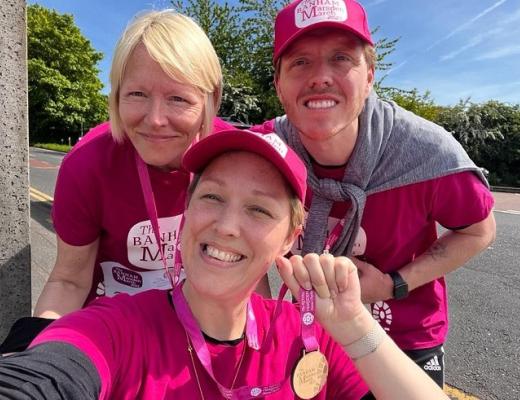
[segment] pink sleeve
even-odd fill
[[[264,124],[255,125],[249,128],[249,130],[260,133],[265,134],[271,133],[274,132],[275,125],[274,124],[275,120],[273,119],[262,123]]]
[[[449,229],[463,228],[481,221],[485,219],[492,210],[494,203],[494,199],[490,191],[474,173],[470,172],[462,172],[437,179],[433,198],[432,211],[432,218],[445,227]]]
[[[100,234],[101,217],[100,204],[100,186],[96,181],[93,170],[92,160],[82,156],[82,152],[79,148],[74,154],[70,153],[62,162],[57,179],[52,210],[52,218],[55,230],[59,237],[68,244],[75,246],[86,245],[93,242]]]
[[[124,328],[128,323],[127,318],[118,306],[121,301],[114,301],[114,298],[108,299],[103,298],[97,301],[87,308],[67,315],[54,322],[46,329],[31,343],[30,347],[47,342],[64,342],[72,345],[80,350],[91,360],[98,372],[101,382],[101,390],[100,399],[110,398],[112,384],[121,365],[116,349],[132,348],[129,337],[123,334]]]

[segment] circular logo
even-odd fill
[[[250,393],[252,395],[250,396],[256,397],[262,393],[262,390],[260,388],[256,387],[252,389]]]
[[[314,316],[312,313],[308,312],[307,312],[303,314],[302,320],[304,324],[304,325],[308,325],[312,324],[314,320]]]

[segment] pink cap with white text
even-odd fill
[[[244,151],[254,153],[264,158],[275,166],[282,175],[289,183],[300,200],[304,203],[307,186],[306,182],[307,176],[306,166],[299,157],[279,136],[274,133],[262,134],[246,130],[234,129],[214,133],[194,144],[187,150],[183,157],[182,164],[187,171],[195,173],[199,173],[214,159],[222,154],[232,151]]]
[[[354,34],[364,41],[373,46],[365,10],[359,3],[353,0],[296,0],[289,4],[278,13],[275,23],[274,53],[273,58],[275,63],[287,47],[303,34],[312,30],[319,28],[328,27],[341,29]]]

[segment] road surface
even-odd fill
[[[520,357],[520,320],[518,316],[520,308],[520,194],[494,193],[496,202],[494,211],[497,222],[497,240],[488,250],[448,276],[451,328],[446,347],[446,381],[450,385],[449,394],[454,399],[477,399],[487,400],[520,399],[520,368],[518,364]],[[33,299],[37,298],[48,273],[54,262],[55,252],[55,239],[49,214],[58,169],[63,154],[37,149],[31,149],[31,211],[32,223],[31,230],[33,286]],[[273,271],[269,276],[275,293],[279,291],[279,280]]]

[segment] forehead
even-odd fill
[[[324,46],[332,46],[340,48],[353,48],[362,47],[362,42],[355,34],[341,29],[324,27],[312,30],[303,34],[292,43],[287,49],[282,56],[282,58],[289,57],[295,54],[308,50],[311,45],[315,44],[321,48]]]
[[[242,151],[230,151],[215,158],[209,163],[201,174],[201,180],[208,179],[213,179],[221,181],[229,179],[231,182],[236,181],[240,178],[245,178],[247,182],[268,191],[273,192],[283,189],[285,191],[289,190],[287,182],[278,169],[270,162],[266,159],[254,153]]]

